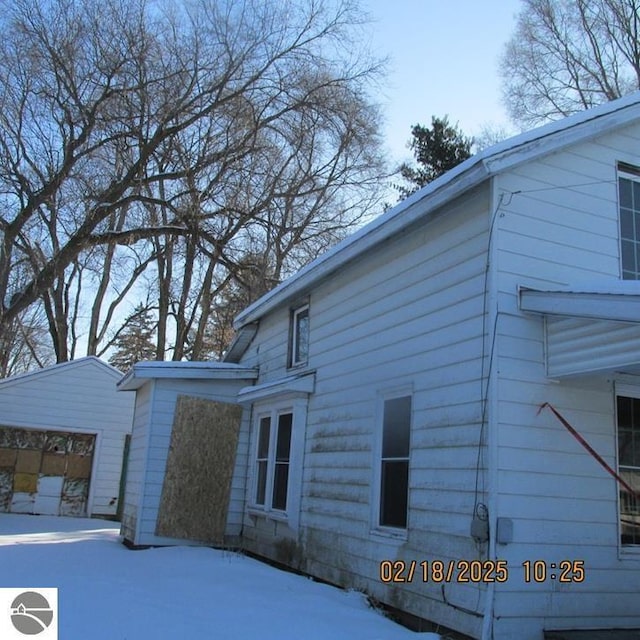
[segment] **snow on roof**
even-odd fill
[[[310,263],[245,309],[235,318],[234,327],[238,329],[257,320],[273,309],[308,291],[313,286],[340,268],[419,219],[423,219],[438,208],[476,186],[491,176],[522,163],[559,150],[567,146],[605,133],[640,118],[640,90],[622,98],[512,137],[480,152],[421,189]]]
[[[56,364],[32,371],[2,379],[0,381],[0,386],[9,386],[13,384],[21,383],[32,378],[54,375],[61,371],[91,364],[102,369],[116,379],[122,377],[122,372],[114,367],[95,356],[87,356],[85,357]]]
[[[193,379],[208,380],[233,379],[252,380],[257,378],[257,370],[232,363],[213,361],[143,361],[135,364],[122,378],[117,384],[117,389],[126,391],[138,389],[147,381],[153,379]]]

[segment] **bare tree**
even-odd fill
[[[277,239],[278,250],[287,249],[292,266],[329,242],[373,204],[382,169],[376,128],[377,114],[367,97],[367,83],[379,72],[379,64],[362,55],[349,36],[360,17],[351,2],[326,3],[316,0],[281,3],[274,0],[197,0],[190,4],[148,4],[143,0],[16,0],[0,19],[0,331],[40,299],[45,306],[58,360],[68,358],[81,330],[61,320],[78,313],[88,290],[98,294],[84,303],[89,312],[88,352],[97,353],[115,334],[107,329],[115,308],[145,270],[153,272],[158,286],[158,358],[164,358],[170,332],[176,334],[172,357],[181,359],[194,328],[205,323],[215,291],[256,239]],[[115,284],[113,277],[122,258],[133,260],[134,269]],[[286,230],[270,228],[280,213]],[[15,276],[18,268],[29,270],[26,281]]]
[[[49,342],[48,326],[42,309],[35,305],[22,313],[4,328],[0,335],[0,378],[21,374],[35,368],[47,366],[54,362]]]
[[[524,5],[519,15],[515,33],[507,45],[501,63],[505,101],[512,119],[524,127],[571,114],[619,97],[640,87],[640,0],[523,0]]]

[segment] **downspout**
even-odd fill
[[[489,377],[487,387],[486,427],[487,469],[488,486],[487,493],[489,524],[488,558],[496,560],[496,539],[498,504],[498,373],[497,367],[499,342],[494,334],[497,330],[498,304],[498,230],[500,211],[503,201],[503,195],[497,196],[496,182],[498,178],[495,176],[490,179],[490,190],[491,216],[489,222],[488,255],[489,261],[487,283],[487,334],[484,338],[487,342],[488,365]],[[485,640],[493,640],[494,603],[496,583],[490,582],[487,588],[481,638]]]

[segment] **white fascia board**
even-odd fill
[[[551,153],[559,151],[568,146],[585,140],[594,138],[629,124],[633,120],[640,119],[640,92],[635,92],[624,98],[601,105],[510,138],[488,149],[488,155],[485,160],[490,174],[495,175],[523,163]]]
[[[238,399],[239,403],[251,403],[263,400],[284,396],[307,396],[314,392],[315,386],[315,372],[301,376],[293,376],[266,383],[259,385],[243,387],[238,394]]]
[[[404,229],[423,219],[443,205],[483,182],[488,176],[483,155],[480,154],[469,159],[414,194],[323,254],[248,307],[237,316],[233,324],[236,329],[256,321],[273,309],[309,291],[312,287],[367,251],[388,240]]]
[[[254,380],[259,376],[255,368],[243,367],[233,363],[211,362],[171,362],[159,361],[157,362],[137,362],[118,383],[117,388],[122,391],[136,390],[152,379],[225,380]]]
[[[580,292],[570,291],[540,291],[522,287],[519,291],[519,306],[522,311],[547,315],[588,318],[618,322],[628,322],[635,323],[640,322],[640,294]]]

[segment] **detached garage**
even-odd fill
[[[119,513],[119,497],[126,449],[132,426],[134,399],[128,394],[117,393],[116,384],[122,376],[121,372],[95,357],[87,357],[0,381],[0,512],[58,515],[116,517]]]

